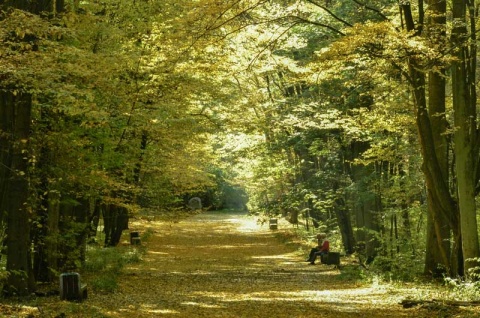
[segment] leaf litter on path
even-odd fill
[[[418,308],[404,309],[398,304],[407,294],[380,286],[360,286],[352,282],[339,279],[340,271],[329,266],[321,265],[312,266],[305,262],[305,255],[300,254],[295,248],[281,242],[277,231],[270,231],[267,226],[260,226],[254,218],[238,213],[208,212],[174,224],[156,223],[138,223],[131,226],[143,232],[148,225],[155,233],[147,244],[148,252],[143,262],[130,268],[120,287],[120,291],[114,297],[103,295],[102,305],[110,308],[112,317],[158,317],[327,317],[341,318],[346,317],[431,317],[432,313]],[[114,298],[124,295],[128,300],[122,308]]]
[[[323,317],[327,318],[362,317],[376,318],[385,317],[475,317],[476,313],[469,308],[455,308],[442,312],[427,310],[418,307],[406,309],[399,305],[402,299],[412,295],[415,290],[408,288],[394,288],[379,284],[361,284],[341,278],[341,270],[324,265],[312,266],[305,262],[305,257],[293,245],[283,243],[280,237],[284,229],[273,231],[256,223],[255,219],[241,213],[207,212],[176,223],[136,221],[131,224],[131,230],[143,232],[148,231],[154,233],[145,244],[148,251],[142,261],[125,269],[116,292],[108,294],[89,291],[89,298],[81,304],[73,304],[76,318],[92,317],[91,313],[96,312],[95,317],[256,317]],[[63,312],[66,305],[64,301],[58,307],[57,312]]]

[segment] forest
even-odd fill
[[[0,282],[4,297],[30,295],[41,282],[57,281],[59,273],[80,270],[86,260],[87,246],[94,244],[106,248],[117,246],[132,220],[140,218],[160,218],[174,221],[189,214],[189,199],[199,197],[205,210],[244,210],[264,220],[277,217],[288,221],[302,236],[324,231],[343,255],[354,255],[363,266],[400,280],[460,278],[470,282],[479,280],[480,256],[477,203],[480,186],[480,144],[477,108],[477,31],[479,5],[472,0],[421,0],[413,1],[367,0],[82,0],[1,0],[0,7],[0,239],[2,243]],[[102,241],[97,240],[97,228],[103,228]]]

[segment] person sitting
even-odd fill
[[[310,252],[309,257],[307,260],[311,265],[314,265],[316,260],[317,256],[320,256],[329,252],[329,242],[326,237],[326,233],[319,233],[321,234],[317,234],[316,239],[317,237],[318,244],[316,247],[312,248]]]

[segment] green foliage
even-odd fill
[[[0,289],[4,290],[3,289],[4,285],[9,274],[8,273],[6,270],[5,264],[4,262],[0,262]],[[2,257],[3,260],[6,257]]]
[[[148,228],[148,229],[143,232],[142,231],[141,237],[141,241],[143,242],[147,242],[154,234],[154,230],[150,228]]]
[[[369,275],[375,275],[385,281],[392,282],[414,282],[418,276],[422,274],[424,266],[423,263],[423,259],[417,258],[410,255],[400,254],[393,257],[380,256],[376,257],[372,264],[369,267]]]
[[[99,271],[107,269],[110,265],[110,260],[109,254],[114,254],[111,248],[106,249],[96,248],[89,248],[84,266],[83,265],[84,270],[91,272]]]
[[[453,298],[457,300],[468,301],[474,299],[478,299],[480,296],[480,282],[476,280],[471,280],[467,281],[463,279],[457,278],[458,279],[446,277],[445,276],[444,281],[446,286],[449,290]]]
[[[101,2],[80,2],[74,11],[46,17],[15,10],[2,11],[0,19],[0,88],[13,94],[26,93],[32,96],[32,131],[29,140],[29,182],[32,198],[29,202],[34,226],[46,227],[34,214],[43,214],[58,202],[95,201],[127,207],[131,212],[142,211],[174,218],[185,196],[202,193],[208,206],[219,208],[244,208],[270,216],[301,216],[305,224],[335,232],[339,226],[335,214],[341,210],[349,217],[360,241],[365,233],[381,244],[375,248],[379,255],[372,267],[375,273],[390,272],[392,277],[409,280],[408,266],[418,269],[420,253],[410,260],[407,242],[423,250],[425,192],[411,94],[408,81],[408,60],[414,55],[423,71],[428,72],[431,66],[449,64],[449,53],[426,37],[415,37],[403,31],[397,17],[397,4],[376,0],[367,6],[354,2],[328,1],[324,4],[308,1],[165,1],[158,3],[144,1],[109,0]],[[49,243],[58,241],[65,250],[61,252],[68,266],[77,266],[82,255],[77,238],[86,230],[86,224],[63,222],[61,231],[46,237]],[[109,272],[141,257],[137,254],[124,253],[125,258],[117,259],[105,252],[95,256],[91,250],[85,267]],[[376,212],[375,229],[363,224],[361,214]],[[105,286],[115,286],[105,274]]]
[[[118,286],[118,282],[117,280],[123,269],[126,265],[140,262],[145,251],[146,250],[133,247],[123,248],[108,248],[90,247],[87,252],[86,260],[83,269],[90,276],[89,283],[94,289],[105,292],[114,292]]]
[[[85,264],[83,268],[89,272],[104,271],[119,271],[123,269],[126,264],[136,263],[141,261],[143,252],[139,249],[135,247],[121,248],[108,248],[90,247],[88,250]]]
[[[343,266],[341,272],[338,277],[339,280],[344,281],[349,281],[360,282],[364,283],[369,281],[371,276],[370,275],[367,270],[362,267],[357,265],[358,264],[350,265],[351,264]]]
[[[133,264],[141,262],[143,260],[143,256],[146,252],[146,248],[142,245],[132,248],[131,247],[130,251],[126,252],[123,257],[125,263],[128,264]],[[141,236],[146,240],[146,238],[148,234],[145,234]]]
[[[101,276],[97,276],[93,279],[91,281],[92,288],[100,292],[112,293],[116,291],[118,287],[118,274],[112,271],[105,271],[107,272],[103,272]]]

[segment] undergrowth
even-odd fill
[[[341,280],[369,283],[373,281],[392,282],[415,282],[421,274],[423,270],[423,260],[418,257],[414,258],[405,254],[398,254],[394,256],[378,256],[369,264],[365,264],[361,257],[357,254],[347,255],[343,252],[341,237],[333,232],[328,238],[330,242],[330,251],[338,251],[342,254],[341,261],[341,270],[338,278]],[[311,248],[317,245],[316,237],[316,233],[301,227],[292,227],[277,232],[276,236],[282,243],[296,246],[298,253],[307,256]]]
[[[141,262],[142,258],[146,251],[145,245],[132,245],[130,246],[123,246],[103,248],[99,246],[92,246],[87,249],[86,260],[82,269],[89,277],[89,285],[95,290],[103,292],[113,292],[117,290],[118,286],[118,279],[126,265]],[[142,242],[147,241],[153,233],[151,230],[147,230],[141,237]]]
[[[356,282],[361,284],[382,285],[401,288],[407,286],[414,286],[414,294],[413,298],[425,300],[432,299],[438,299],[462,301],[478,301],[480,297],[480,275],[468,280],[464,278],[450,278],[446,277],[440,282],[431,280],[422,275],[423,269],[423,258],[419,257],[413,257],[405,253],[400,253],[393,256],[377,256],[374,261],[367,265],[363,263],[357,255],[343,255],[341,259],[341,267],[338,275],[336,279],[343,281]],[[306,255],[314,244],[314,233],[303,228],[292,228],[275,233],[277,237],[283,244],[292,244],[296,246],[300,254]],[[341,243],[340,239],[334,237],[329,239],[331,240],[331,246],[335,250],[339,250]],[[422,286],[426,288],[418,287]]]
[[[444,279],[445,285],[450,292],[452,298],[456,300],[467,301],[471,301],[473,300],[478,301],[480,298],[480,281],[467,280],[458,278],[457,279],[449,278],[448,277]]]

